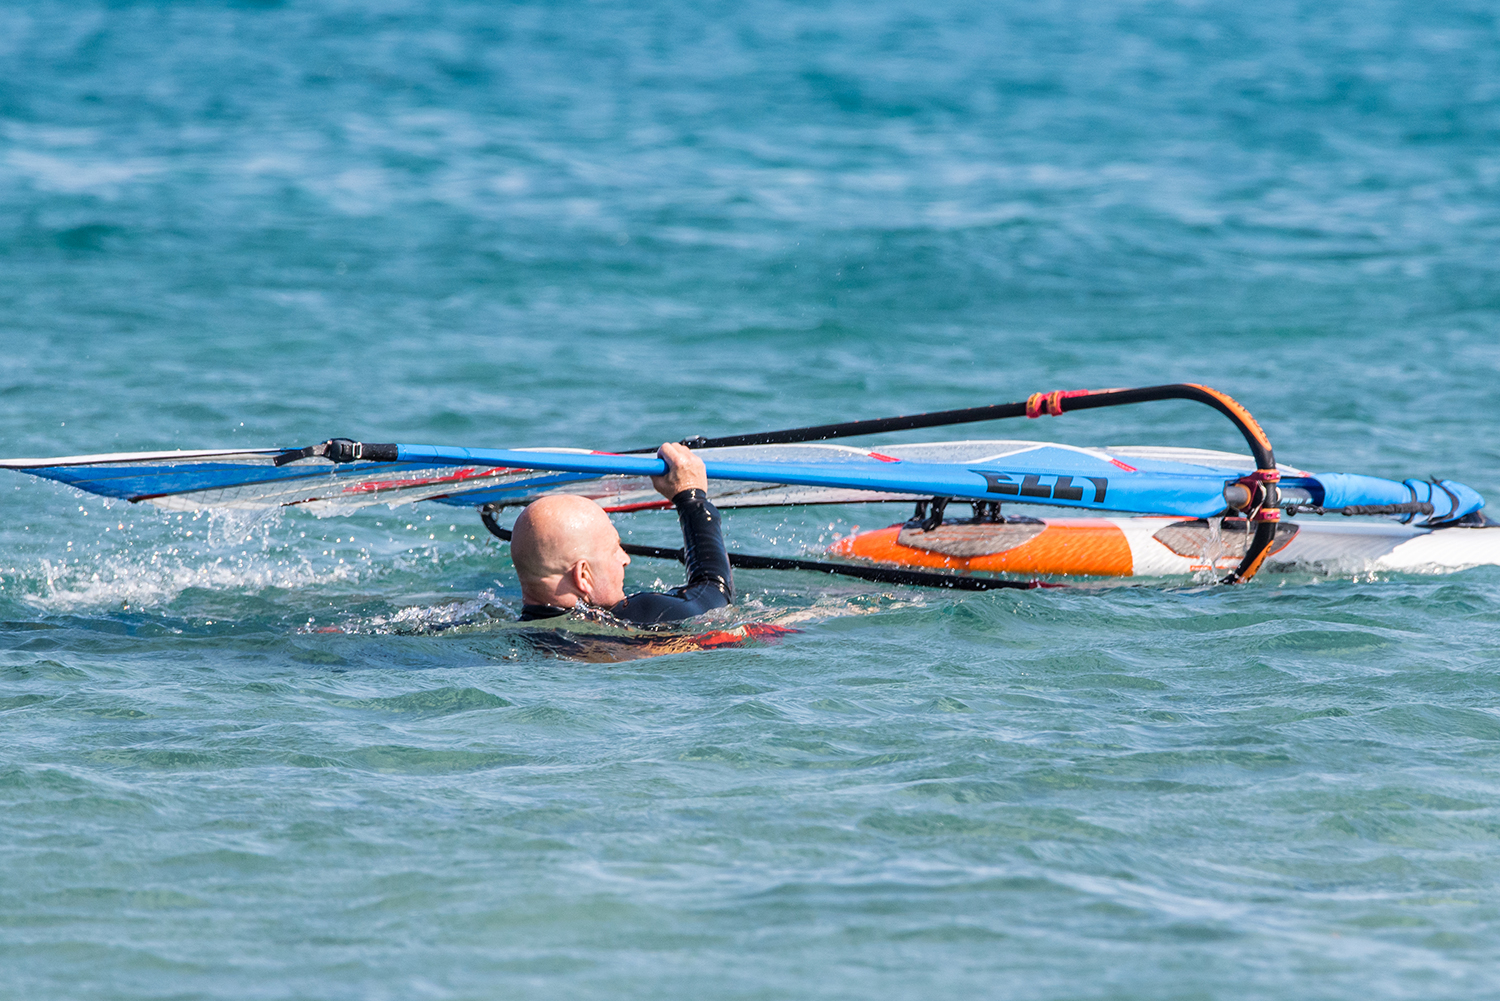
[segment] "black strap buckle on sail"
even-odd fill
[[[274,457],[273,462],[278,467],[304,458],[323,457],[337,463],[348,463],[357,461],[386,462],[399,461],[399,449],[397,444],[377,443],[364,443],[345,438],[332,438],[318,444],[301,449],[287,450]]]

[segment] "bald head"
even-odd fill
[[[577,495],[561,494],[541,498],[527,507],[516,521],[512,531],[511,556],[522,586],[523,601],[569,607],[580,601],[608,607],[623,598],[623,569],[630,561],[620,548],[618,534],[605,512],[593,501]]]

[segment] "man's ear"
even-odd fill
[[[587,559],[576,562],[569,572],[575,589],[587,602],[592,600],[594,589],[594,579],[591,567]]]

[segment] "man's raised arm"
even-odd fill
[[[732,574],[722,536],[722,518],[706,494],[707,478],[703,462],[686,447],[676,443],[664,443],[656,453],[667,463],[667,472],[653,479],[654,488],[675,505],[683,534],[687,581],[685,585],[665,594],[648,592],[632,595],[612,609],[615,614],[631,621],[645,623],[669,621],[690,617],[731,603],[733,598]]]

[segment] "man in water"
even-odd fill
[[[665,443],[656,453],[668,465],[664,475],[652,478],[654,488],[675,505],[683,533],[688,583],[667,593],[643,592],[626,597],[623,588],[624,569],[631,559],[621,548],[618,533],[599,504],[578,495],[557,494],[534,501],[522,513],[512,529],[511,556],[521,583],[523,600],[522,621],[561,616],[580,604],[605,609],[618,618],[638,625],[684,619],[730,603],[733,597],[732,575],[721,533],[721,515],[706,497],[707,477],[703,461],[679,443]]]

